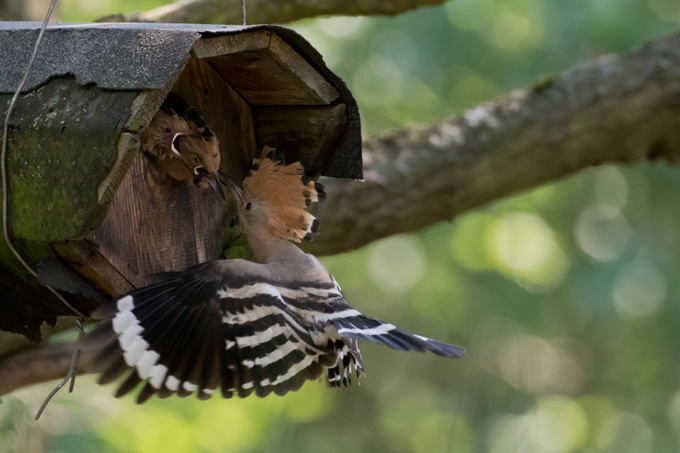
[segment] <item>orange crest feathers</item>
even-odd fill
[[[274,148],[264,147],[261,158],[257,156],[253,161],[253,166],[244,181],[244,194],[267,205],[269,216],[267,220],[267,225],[271,232],[277,236],[297,242],[303,239],[310,241],[318,233],[320,224],[318,220],[304,209],[313,202],[322,202],[326,200],[326,194],[323,185],[313,181],[305,174],[302,164],[298,162],[285,166],[283,154],[275,152]]]

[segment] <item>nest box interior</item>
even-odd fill
[[[162,181],[154,177],[153,164],[140,150],[140,136],[171,91],[181,96],[202,115],[220,143],[221,171],[240,185],[257,150],[269,145],[284,153],[287,162],[301,161],[307,174],[361,179],[361,145],[357,104],[342,81],[325,67],[322,58],[307,41],[291,30],[275,26],[234,27],[157,24],[60,24],[48,29],[34,69],[10,119],[8,158],[11,233],[19,249],[34,266],[43,257],[56,255],[99,292],[115,297],[147,283],[149,274],[183,270],[198,263],[238,255],[230,246],[241,241],[234,200],[227,190],[227,201],[218,201],[210,189],[200,189],[187,181]],[[0,289],[22,304],[0,304],[0,328],[39,337],[38,325],[53,316],[70,313],[15,262],[0,243]],[[12,62],[6,74],[0,74],[0,104],[8,100],[23,74],[13,69],[29,50],[30,38],[40,24],[0,23],[0,58]],[[94,307],[69,295],[80,310],[87,313]]]

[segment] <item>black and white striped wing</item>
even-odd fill
[[[366,340],[383,345],[396,350],[424,352],[428,351],[440,356],[450,358],[460,358],[466,356],[466,351],[463,347],[438,341],[425,337],[408,333],[391,324],[359,314],[352,316],[337,318],[332,321],[339,337],[345,339]]]
[[[320,334],[309,329],[299,311],[287,304],[277,285],[263,282],[263,276],[224,271],[217,272],[210,266],[203,265],[174,275],[166,281],[143,288],[117,300],[114,318],[90,335],[90,341],[101,346],[94,364],[103,372],[99,383],[108,383],[131,371],[115,395],[122,396],[145,382],[137,401],[141,403],[154,394],[164,398],[176,393],[183,397],[196,392],[199,398],[207,398],[219,388],[225,397],[230,397],[235,393],[244,398],[253,391],[261,397],[273,392],[280,395],[299,389],[305,381],[321,377],[324,367],[318,362],[330,352],[326,345],[318,346],[311,336]],[[252,269],[256,264],[248,262],[244,267]]]

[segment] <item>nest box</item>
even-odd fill
[[[140,152],[140,136],[170,91],[178,94],[199,110],[220,142],[221,170],[239,183],[248,171],[255,150],[267,145],[283,152],[288,162],[301,161],[309,175],[362,179],[360,124],[357,105],[343,82],[326,67],[320,54],[297,33],[279,26],[214,26],[159,24],[57,24],[49,27],[40,46],[34,66],[10,119],[7,165],[9,185],[10,231],[20,252],[34,265],[44,257],[57,256],[99,292],[115,297],[145,283],[146,276],[156,272],[182,270],[197,263],[222,258],[234,238],[234,203],[218,203],[212,191],[199,189],[186,181],[160,184],[149,176],[150,161]],[[37,341],[41,322],[72,313],[25,272],[2,241],[0,245],[0,329],[19,332]],[[23,74],[41,24],[0,22],[0,61],[4,62],[0,77],[0,112],[5,112]],[[84,313],[91,311],[95,304],[82,296],[66,295]]]

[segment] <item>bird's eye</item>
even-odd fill
[[[169,128],[166,128],[165,131],[166,133],[170,133],[173,131]]]
[[[246,207],[244,208],[248,211],[252,208],[252,204],[251,203],[247,203]]]

